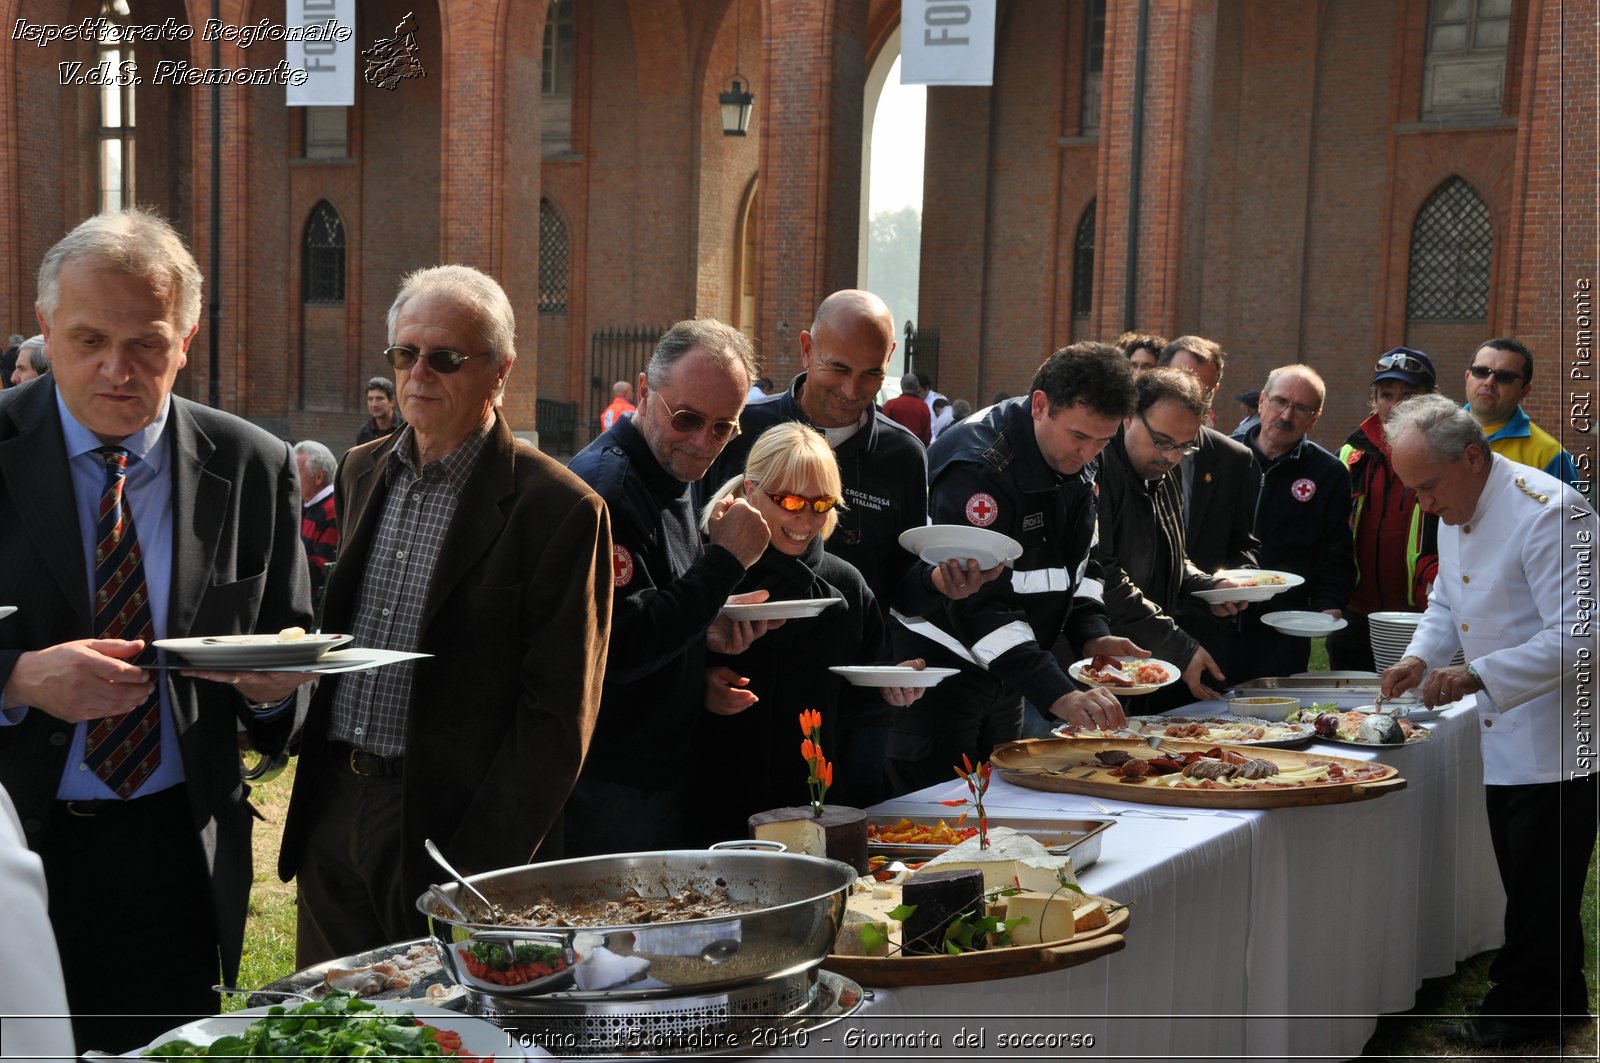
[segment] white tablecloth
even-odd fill
[[[1180,822],[1126,814],[1105,834],[1100,861],[1079,876],[1084,889],[1133,905],[1126,950],[1069,971],[982,983],[877,991],[859,1014],[813,1035],[803,1055],[963,1055],[1005,1059],[1097,1055],[1149,1059],[1319,1056],[1341,1059],[1358,1055],[1381,1013],[1408,1009],[1421,979],[1450,973],[1455,961],[1500,944],[1504,902],[1487,833],[1475,715],[1469,702],[1444,714],[1427,743],[1386,751],[1313,743],[1311,752],[1388,762],[1409,783],[1404,791],[1350,804],[1260,811],[1220,812],[1109,802],[1111,808],[1148,809],[1189,816]],[[1086,798],[1016,787],[996,778],[985,801],[993,816],[1096,815]],[[937,801],[965,796],[965,786],[956,781],[877,806],[878,812],[950,813]],[[1050,1040],[1074,1033],[1094,1036],[1093,1046],[1068,1047]],[[961,1032],[985,1037],[983,1048],[956,1042]],[[1034,1037],[1032,1045],[1002,1045],[1003,1035]]]

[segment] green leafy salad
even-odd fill
[[[148,1059],[208,1058],[222,1060],[329,1058],[400,1060],[467,1057],[459,1056],[460,1035],[428,1026],[409,1014],[382,1009],[349,993],[331,992],[323,999],[292,1007],[272,1006],[267,1015],[250,1024],[241,1034],[223,1036],[204,1046],[178,1038],[147,1049],[142,1056]]]

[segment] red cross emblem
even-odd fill
[[[1292,496],[1300,502],[1307,502],[1316,494],[1316,485],[1310,478],[1302,478],[1295,481],[1290,488]]]
[[[965,506],[965,514],[970,523],[977,526],[986,527],[994,523],[998,516],[999,510],[996,500],[989,494],[980,492],[970,497]]]
[[[619,588],[624,588],[630,583],[634,573],[634,565],[632,557],[626,547],[619,545],[613,545],[612,556],[614,587]]]

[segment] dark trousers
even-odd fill
[[[184,784],[160,793],[123,802],[56,803],[39,849],[46,873],[50,913],[64,971],[66,988],[78,1048],[118,1052],[138,1048],[175,1026],[220,1010],[219,996],[210,989],[220,980],[221,965],[209,876]],[[25,972],[5,972],[3,977],[26,977]],[[74,814],[75,806],[92,812],[91,816]]]
[[[1347,627],[1327,635],[1326,642],[1330,670],[1343,670],[1378,671],[1372,650],[1367,614],[1344,612]]]
[[[1528,1022],[1534,1016],[1587,1016],[1588,996],[1583,967],[1584,939],[1580,920],[1582,896],[1597,829],[1597,777],[1547,784],[1486,787],[1486,802],[1492,843],[1507,900],[1504,924],[1505,943],[1489,967],[1488,976],[1493,985],[1483,1002],[1482,1013]]]
[[[1258,612],[1271,611],[1271,603],[1255,602],[1241,616],[1241,632],[1228,676],[1230,684],[1263,677],[1287,677],[1306,670],[1309,662],[1310,638],[1285,634],[1261,622]],[[1306,608],[1302,605],[1291,606],[1285,605],[1280,608]]]
[[[647,789],[585,772],[579,778],[567,800],[564,811],[564,854],[572,857],[683,848],[687,841],[683,811],[684,795],[681,785],[665,789]]]
[[[403,865],[401,778],[358,777],[336,758],[330,771],[326,801],[307,836],[297,878],[296,964],[302,967],[420,936],[426,931],[426,920],[415,907],[416,896],[404,886]]]
[[[957,781],[953,768],[960,765],[964,754],[975,764],[988,757],[995,746],[1022,737],[1023,699],[987,673],[968,665],[927,692],[909,707],[894,707],[887,766],[890,789],[896,797],[937,783]]]

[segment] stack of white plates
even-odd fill
[[[1376,668],[1381,671],[1395,664],[1403,657],[1421,618],[1422,613],[1395,611],[1372,612],[1368,617],[1369,635]]]
[[[1370,641],[1376,666],[1380,671],[1394,665],[1403,656],[1414,635],[1422,614],[1414,612],[1394,611],[1380,611],[1368,615]],[[1458,651],[1451,663],[1460,665],[1464,660],[1463,654]]]

